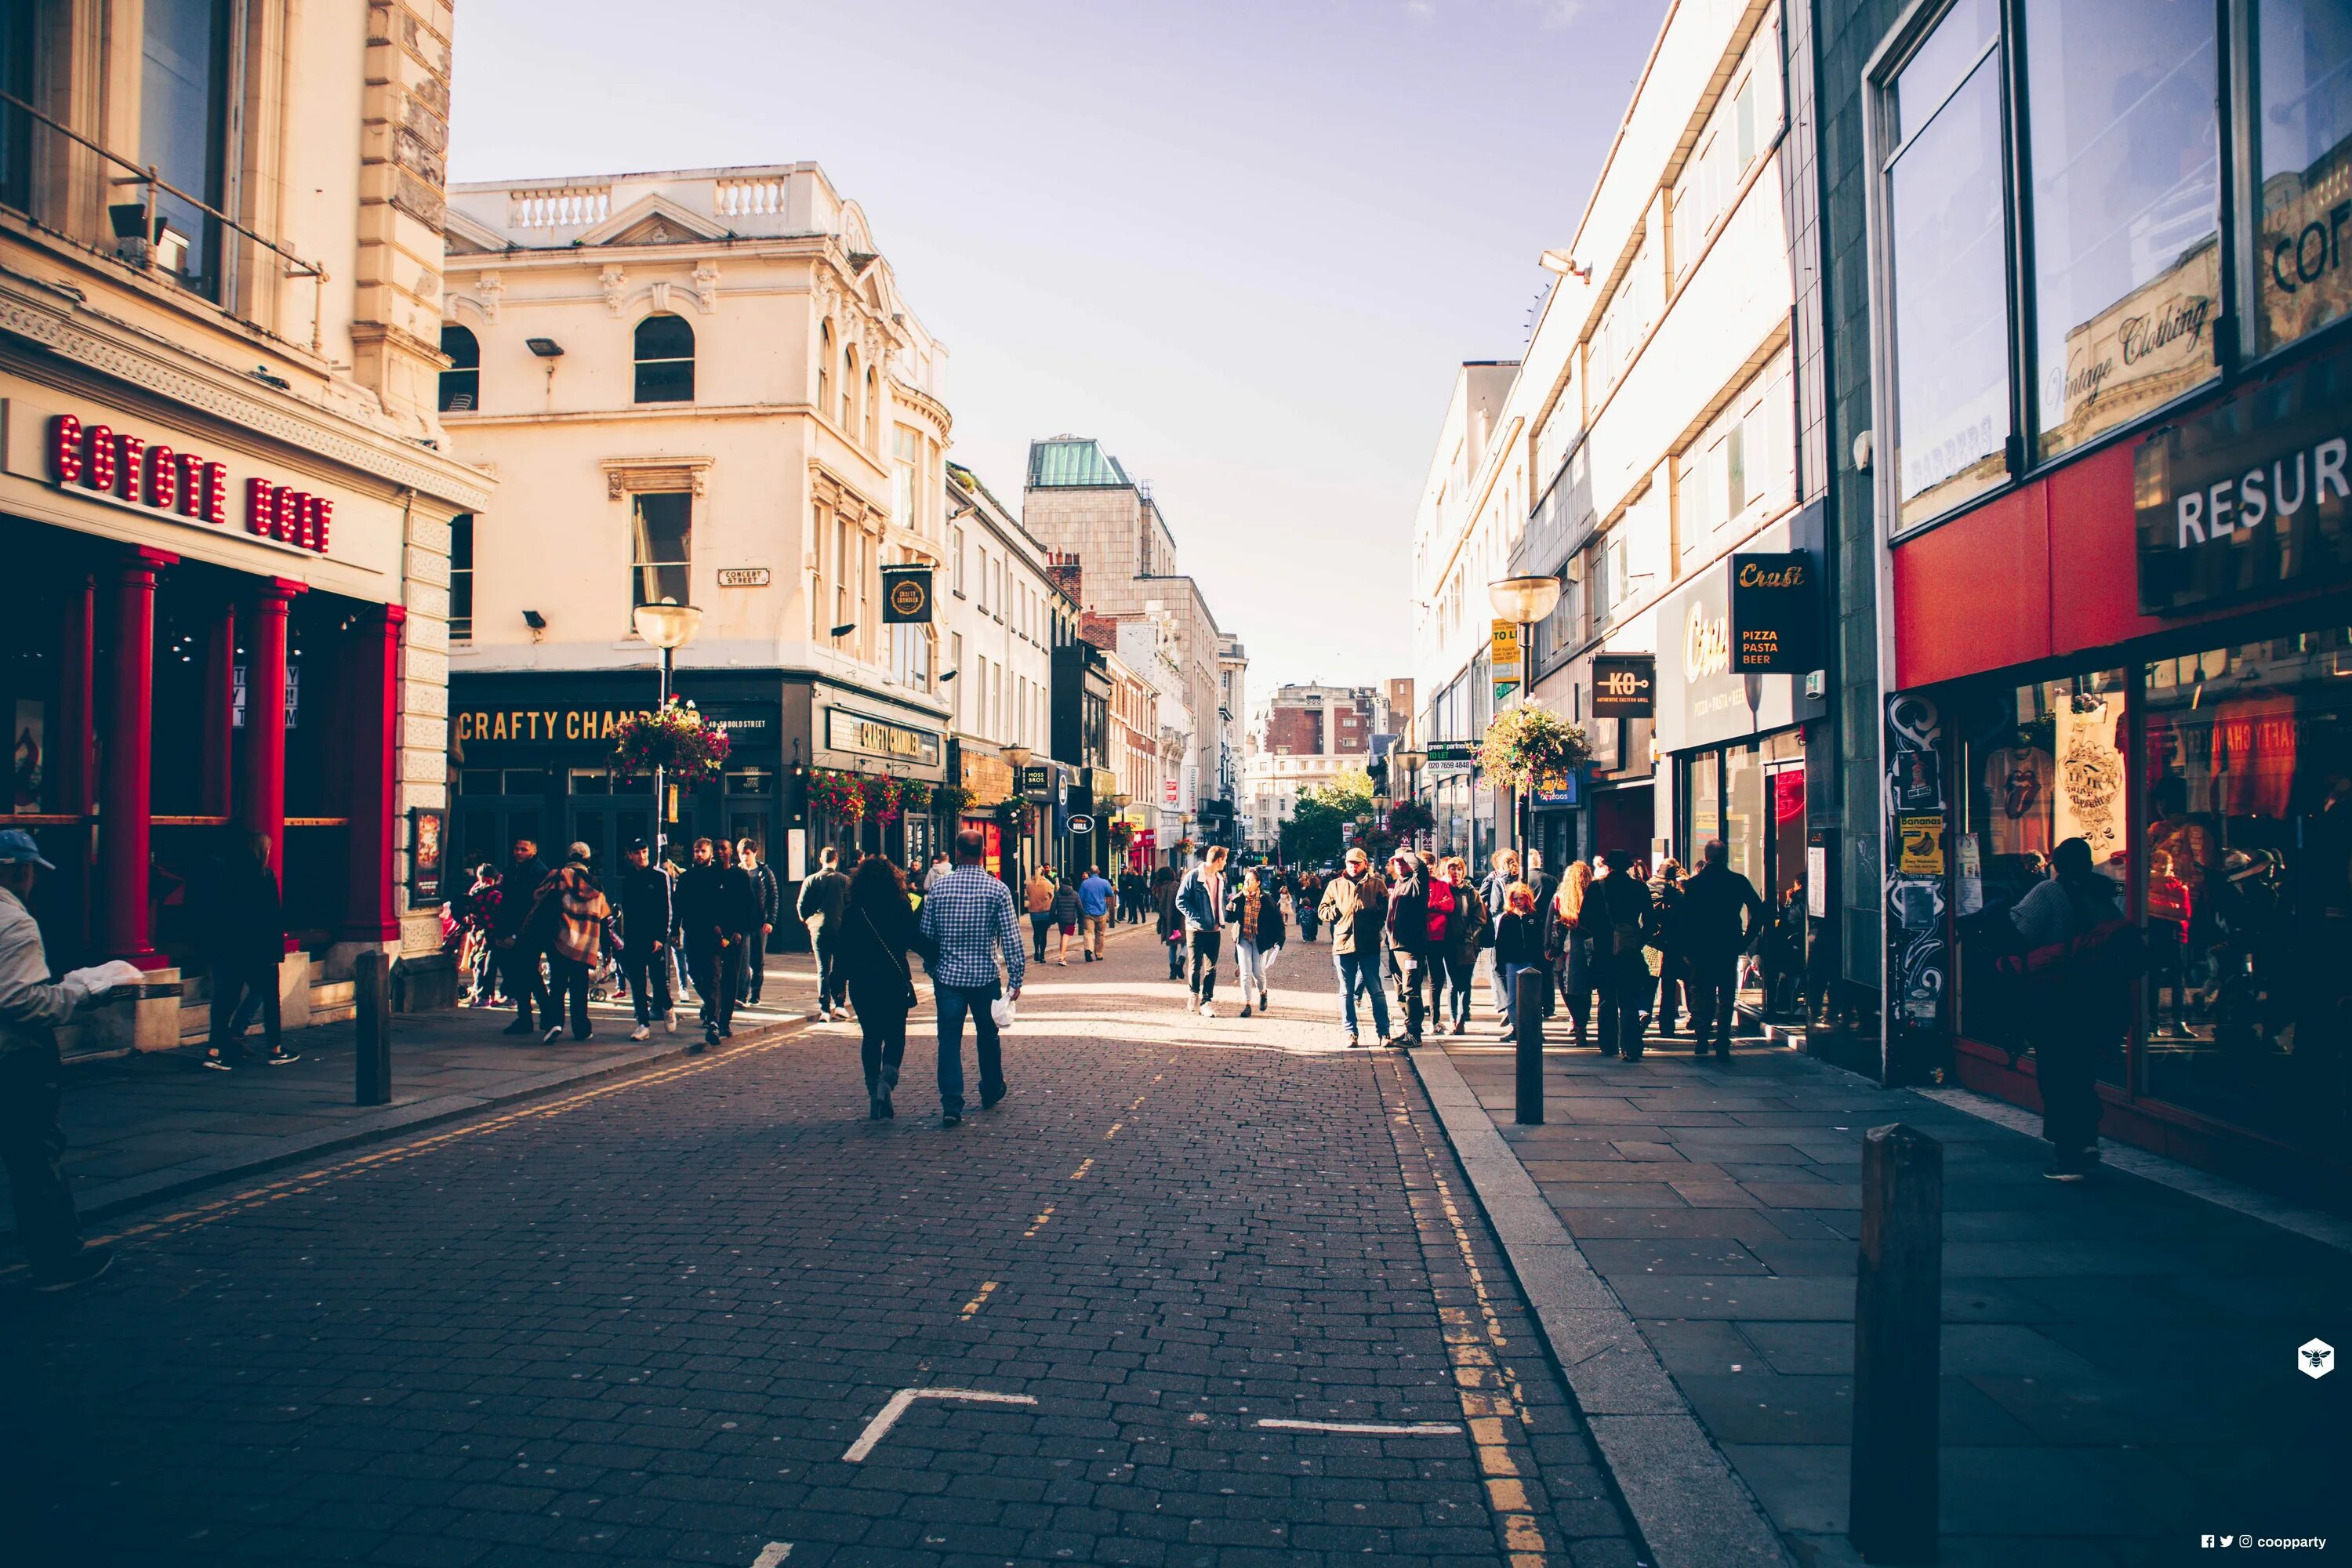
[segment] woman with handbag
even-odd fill
[[[1471,882],[1467,862],[1458,856],[1443,859],[1438,873],[1449,890],[1451,908],[1447,914],[1444,942],[1444,991],[1453,1036],[1465,1036],[1471,1014],[1475,971],[1480,950],[1491,942],[1492,923],[1479,889]]]
[[[908,950],[923,952],[927,945],[909,900],[905,875],[887,858],[873,854],[860,860],[847,894],[837,962],[861,1029],[861,1058],[869,1101],[869,1120],[891,1119],[895,1114],[890,1096],[898,1080],[907,1041],[907,1018],[918,1002],[908,964]]]
[[[1284,942],[1286,931],[1279,890],[1261,879],[1259,869],[1253,868],[1244,872],[1240,884],[1228,897],[1223,917],[1224,923],[1234,927],[1237,980],[1242,998],[1241,1017],[1251,1016],[1254,994],[1257,1012],[1269,1011],[1267,972]]]
[[[1569,866],[1553,900],[1559,980],[1574,1026],[1573,1044],[1580,1047],[1587,1043],[1594,985],[1591,964],[1591,940],[1582,922],[1583,909],[1592,882],[1592,869],[1587,862],[1579,859]]]

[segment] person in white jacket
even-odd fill
[[[35,1290],[69,1289],[97,1278],[112,1261],[110,1248],[85,1246],[61,1162],[65,1142],[59,1119],[62,1069],[55,1029],[82,1007],[138,977],[138,970],[121,961],[72,973],[51,984],[42,933],[26,906],[38,869],[52,869],[30,834],[19,829],[0,830],[0,1156],[10,1179],[19,1237],[28,1256]]]

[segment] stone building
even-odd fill
[[[676,688],[730,736],[724,777],[666,803],[669,840],[722,835],[761,842],[790,881],[827,844],[916,855],[929,850],[926,810],[889,806],[948,783],[954,646],[940,646],[944,623],[886,625],[883,573],[895,565],[931,569],[935,607],[958,592],[982,594],[994,627],[1006,608],[1001,564],[961,568],[950,547],[945,349],[927,334],[858,207],[805,163],[467,184],[452,191],[440,404],[457,450],[501,475],[503,505],[461,521],[455,679],[459,756],[454,841],[466,857],[486,857],[525,830],[544,842],[585,841],[608,867],[632,838],[655,837],[652,782],[612,773],[614,718],[655,705],[660,656],[632,630],[635,608],[671,599],[701,609],[698,634],[676,653]],[[992,668],[987,694],[962,697],[967,712],[1011,733],[1020,685]]]
[[[1271,854],[1280,844],[1280,824],[1292,816],[1301,794],[1329,784],[1346,771],[1364,769],[1371,759],[1371,746],[1381,694],[1377,688],[1292,683],[1278,687],[1266,701],[1259,728],[1244,764],[1243,812],[1251,847]]]
[[[196,912],[212,869],[254,834],[268,839],[290,927],[279,992],[289,1025],[349,1015],[353,958],[367,948],[399,953],[412,1003],[448,994],[438,934],[451,517],[487,507],[493,486],[450,453],[436,407],[452,12],[432,0],[302,7],[289,0],[11,1],[1,16],[0,180],[0,542],[38,592],[21,595],[1,633],[15,766],[6,825],[28,828],[58,868],[34,900],[56,964],[123,957],[154,976],[73,1029],[69,1047],[166,1047],[204,1037],[207,937]]]

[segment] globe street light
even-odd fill
[[[669,706],[675,649],[689,641],[698,630],[703,612],[697,606],[678,605],[674,598],[666,598],[657,603],[636,606],[632,613],[633,626],[639,637],[660,651],[659,713]],[[656,826],[653,859],[657,865],[665,856],[667,811],[665,767],[657,762],[656,772]]]
[[[1561,595],[1560,580],[1549,574],[1512,576],[1488,584],[1489,601],[1497,617],[1517,624],[1520,674],[1521,700],[1531,700],[1534,672],[1529,644],[1532,626],[1550,616]],[[1530,826],[1531,803],[1523,799],[1514,816],[1515,833],[1523,850]]]

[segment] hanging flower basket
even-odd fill
[[[898,802],[903,812],[916,815],[928,814],[932,806],[935,793],[932,786],[921,781],[905,780],[898,783]]]
[[[1495,716],[1482,739],[1479,762],[1488,779],[1524,793],[1533,788],[1538,779],[1566,774],[1591,760],[1591,746],[1583,729],[1560,718],[1555,711],[1530,702],[1523,702]]]
[[[902,814],[901,786],[896,779],[882,775],[872,775],[863,779],[865,814],[885,827],[895,824]]]
[[[945,818],[951,824],[958,818],[969,803],[969,793],[959,785],[943,784],[936,787],[924,786],[929,790],[929,799],[938,815]]]
[[[1418,801],[1406,801],[1392,806],[1389,812],[1388,824],[1391,830],[1401,838],[1408,839],[1434,829],[1434,816],[1427,805]]]
[[[808,797],[811,807],[839,821],[855,822],[862,820],[866,813],[867,798],[863,781],[856,775],[834,770],[820,769],[811,772],[808,786]]]
[[[675,703],[657,711],[626,714],[616,723],[613,769],[620,778],[630,781],[651,775],[657,769],[667,770],[667,781],[689,789],[718,778],[730,749],[728,735],[706,722],[692,706]]]

